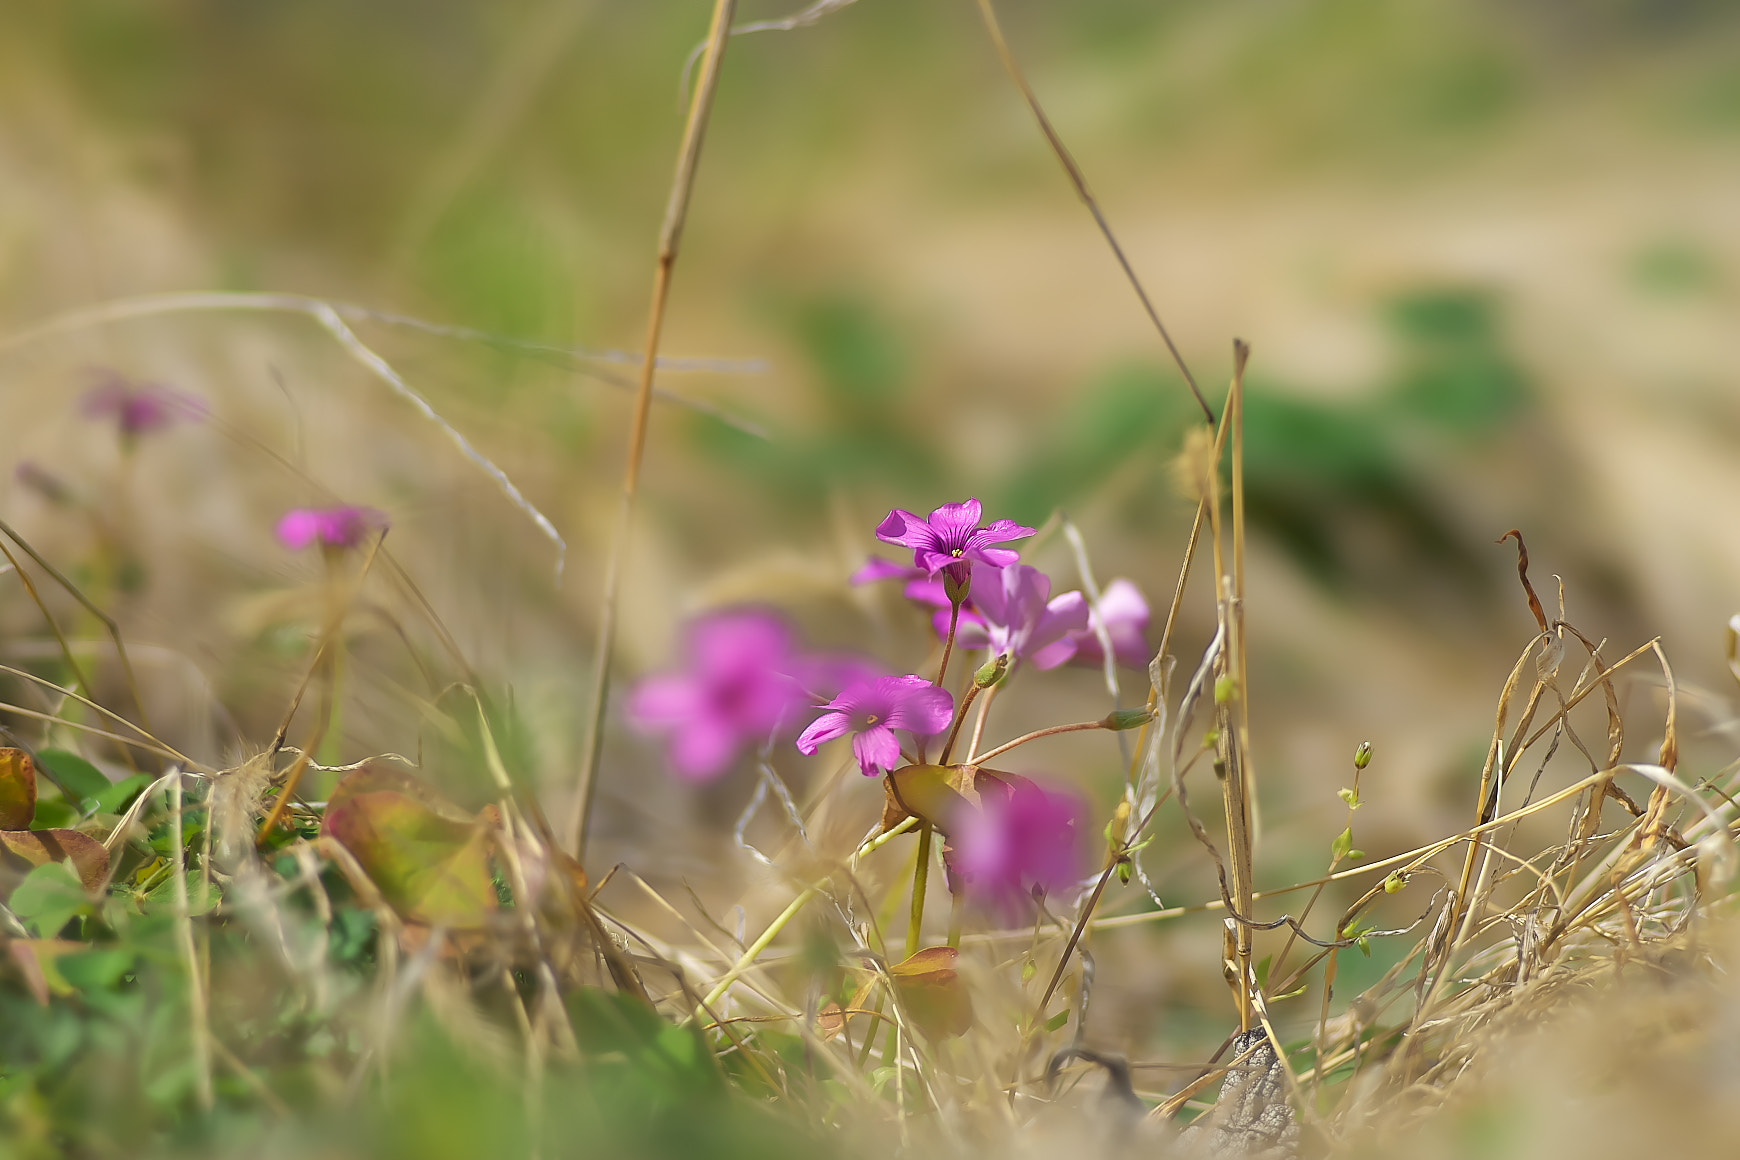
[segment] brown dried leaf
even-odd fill
[[[32,867],[63,861],[70,862],[84,887],[93,891],[101,888],[107,881],[109,856],[103,845],[88,835],[69,829],[11,830],[0,831],[0,846],[4,846],[4,860],[13,863],[15,869],[25,870],[16,864],[18,859]]]
[[[961,1036],[973,1027],[973,1011],[970,996],[957,972],[958,950],[951,947],[924,948],[902,962],[889,967],[889,972],[901,1003],[908,1016],[927,1034],[940,1038]]]

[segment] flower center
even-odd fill
[[[958,547],[951,549],[950,555],[956,558],[960,558],[964,556],[964,549]]]
[[[866,726],[873,726],[879,723],[880,717],[874,714],[869,714],[864,718]]]

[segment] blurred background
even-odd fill
[[[223,765],[266,743],[300,671],[322,571],[271,539],[285,508],[335,498],[388,511],[402,576],[381,575],[357,624],[338,755],[421,751],[422,706],[466,673],[420,610],[424,599],[480,679],[510,693],[525,729],[518,753],[560,799],[578,764],[597,602],[624,451],[633,357],[644,327],[653,251],[681,125],[684,63],[706,30],[698,2],[19,0],[0,12],[0,516],[114,608],[136,649],[157,726],[195,757]],[[1690,778],[1732,760],[1724,627],[1740,604],[1740,13],[1718,0],[1171,0],[1001,4],[1010,40],[1217,411],[1237,337],[1250,341],[1251,689],[1269,886],[1313,875],[1326,862],[1356,744],[1375,743],[1356,844],[1376,855],[1467,824],[1498,688],[1534,630],[1502,532],[1527,534],[1537,588],[1614,658],[1660,633],[1683,690]],[[1178,375],[996,60],[970,3],[861,0],[808,27],[736,37],[730,47],[675,285],[664,352],[702,360],[663,372],[629,569],[617,685],[672,664],[686,615],[737,601],[778,605],[819,645],[866,648],[904,672],[931,647],[924,620],[893,593],[848,588],[883,513],[979,495],[988,515],[1038,524],[1062,509],[1082,528],[1100,581],[1126,575],[1164,607],[1193,512],[1171,470],[1194,411]],[[711,880],[709,899],[730,906],[750,869],[729,831],[754,782],[747,768],[700,792],[672,782],[657,743],[631,735],[614,714],[606,752],[594,869],[626,859],[664,883]],[[309,295],[494,336],[457,337],[358,316],[354,330],[516,483],[567,540],[567,559],[452,443],[304,314],[255,310],[154,312],[35,331],[66,312],[133,296],[195,289]],[[1225,1016],[1214,925],[1108,936],[1133,969],[1101,972],[1112,1045],[1137,1051],[1199,1018],[1212,1045]],[[122,445],[78,400],[105,370],[202,397],[211,416]],[[1018,686],[998,714],[1010,731],[1103,713],[1105,689],[1085,670]],[[1071,781],[1109,808],[1122,775],[1110,740],[1095,735],[1026,750],[1012,768]],[[1171,821],[1149,863],[1169,903],[1213,894],[1201,856]],[[1659,745],[1659,676],[1639,665],[1627,685],[1637,758]],[[5,648],[41,650],[38,613],[13,585],[0,590]],[[1199,575],[1179,647],[1188,667],[1208,640],[1213,608]],[[1028,558],[1076,586],[1067,543],[1054,534]],[[875,786],[849,781],[863,808],[841,824],[856,837],[874,811]],[[744,0],[740,22],[779,19],[796,7]],[[801,790],[821,777],[793,753],[777,761]]]

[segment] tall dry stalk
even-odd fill
[[[737,0],[715,0],[699,81],[691,100],[659,240],[649,318],[628,442],[627,462],[601,600],[588,720],[589,736],[573,804],[562,835],[564,846],[578,858],[583,856],[602,752],[610,670],[613,658],[620,588],[641,475],[659,346],[672,277],[689,208],[698,162],[714,100]]]

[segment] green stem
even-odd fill
[[[744,953],[708,994],[693,1014],[698,1019],[706,1016],[706,1009],[714,1006],[737,980],[754,965],[755,961],[808,902],[820,894],[826,879],[801,892]],[[897,836],[908,831],[919,821],[915,818],[909,817],[893,828],[866,841],[853,855],[854,861],[873,852]]]
[[[920,946],[931,851],[933,826],[926,822],[919,831],[919,844],[914,874],[911,913],[907,942],[907,957],[917,953]]]

